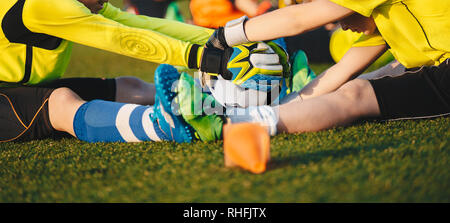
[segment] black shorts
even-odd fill
[[[115,101],[116,87],[115,79],[87,78],[68,78],[66,79],[61,79],[45,84],[31,87],[27,86],[16,87],[0,88],[0,142],[15,141],[27,141],[36,139],[40,139],[52,137],[60,137],[67,134],[54,130],[50,123],[48,112],[48,99],[54,89],[65,87],[69,88],[79,95],[82,99],[87,101],[97,99]]]
[[[387,120],[390,119],[404,119],[429,118],[443,116],[450,114],[450,58],[438,66],[425,66],[415,69],[407,71],[403,75],[396,77],[386,77],[370,81],[376,95],[381,113],[381,119]]]

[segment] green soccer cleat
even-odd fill
[[[222,137],[222,128],[225,121],[225,117],[221,115],[216,114],[217,111],[222,112],[223,108],[219,105],[211,95],[202,92],[202,89],[196,85],[194,79],[188,74],[183,72],[180,76],[176,89],[177,95],[174,102],[179,105],[179,110],[184,120],[195,129],[197,138],[203,141],[211,141],[220,140]],[[216,111],[213,111],[215,107]]]
[[[309,83],[316,78],[314,71],[312,71],[308,64],[308,60],[306,55],[304,51],[300,50],[298,50],[292,55],[291,60],[290,62],[292,67],[292,71],[289,82],[289,91],[291,91],[287,93],[295,92],[299,92],[302,89]]]

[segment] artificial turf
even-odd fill
[[[70,138],[58,140],[46,140],[21,143],[0,143],[0,202],[450,202],[450,150],[450,117],[427,120],[378,122],[365,122],[320,132],[288,135],[282,134],[271,138],[271,159],[268,170],[259,176],[236,168],[224,168],[222,142],[182,144],[167,142],[123,143],[100,143],[90,144]],[[121,75],[134,75],[151,82],[156,65],[76,45],[74,49],[73,58],[68,70],[66,77],[82,76],[113,77]],[[316,72],[323,70],[327,65],[312,65]]]

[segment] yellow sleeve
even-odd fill
[[[158,63],[166,63],[174,65],[187,66],[189,53],[192,43],[187,42],[176,39],[152,30],[130,27],[100,15],[91,13],[89,9],[76,0],[27,0],[24,5],[23,14],[24,25],[32,32],[43,33],[54,36],[84,45],[97,48],[140,59]]]
[[[375,8],[389,1],[390,0],[330,0],[330,1],[347,8],[352,10],[362,15],[367,17],[371,16],[372,13]]]
[[[352,47],[359,47],[374,46],[383,45],[387,43],[385,41],[379,33],[373,33],[375,34],[367,35],[362,34],[361,37],[352,44]]]
[[[184,23],[172,20],[150,17],[142,15],[136,15],[123,11],[109,3],[105,3],[104,7],[100,13],[105,17],[113,20],[127,26],[155,31],[174,38],[196,44],[203,45],[207,42],[208,38],[213,34],[214,30]]]

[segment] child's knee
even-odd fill
[[[145,86],[145,82],[142,80],[136,77],[128,76],[123,76],[125,77],[120,77],[116,78],[117,84],[120,88],[121,87],[129,89],[141,89]]]
[[[64,88],[58,88],[54,90],[51,94],[49,98],[48,105],[48,110],[50,122],[53,127],[54,128],[59,131],[65,131],[71,133],[73,136],[72,124],[73,118],[78,108],[85,102],[74,92],[68,88],[62,87]]]
[[[378,104],[375,93],[369,81],[361,79],[355,79],[345,84],[340,88],[337,91],[340,95],[346,101],[348,112],[357,116],[375,116],[379,115],[379,111]]]
[[[63,107],[75,101],[81,101],[82,99],[74,92],[71,89],[64,87],[60,88],[58,88],[54,90],[51,94],[49,98],[49,106],[52,107]]]
[[[367,95],[368,91],[372,89],[372,88],[369,81],[360,79],[356,79],[351,81],[350,81],[342,86],[337,90],[337,92],[347,99],[353,102],[358,102],[364,99]]]
[[[123,77],[116,78],[116,102],[131,103],[147,105],[154,103],[154,96],[155,92],[154,85],[146,82],[136,77],[127,76]]]

